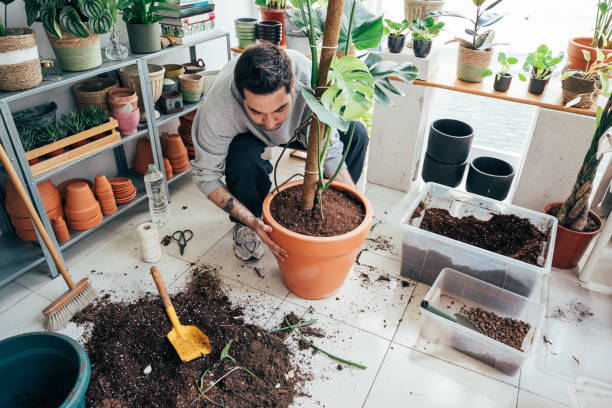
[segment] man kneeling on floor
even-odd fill
[[[312,114],[300,92],[301,84],[309,84],[311,80],[311,61],[301,54],[292,50],[285,51],[272,44],[259,44],[250,47],[238,58],[231,61],[226,65],[204,97],[194,121],[193,132],[196,157],[192,164],[194,182],[207,197],[230,215],[230,219],[236,223],[233,234],[235,255],[243,260],[260,259],[264,252],[262,241],[268,246],[277,260],[283,261],[288,253],[273,241],[269,234],[273,230],[262,221],[262,204],[271,187],[270,174],[273,169],[271,163],[261,157],[266,146],[285,146],[303,122]],[[335,135],[328,150],[324,164],[324,172],[327,177],[331,175],[341,161],[344,145],[348,140],[351,130],[356,127],[344,168],[339,173],[336,180],[354,186],[361,174],[368,141],[367,131],[361,122],[353,122],[347,132]],[[305,129],[288,148],[305,150]],[[227,186],[220,181],[224,175]]]

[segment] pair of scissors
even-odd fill
[[[176,231],[172,234],[172,239],[178,243],[180,250],[180,254],[183,255],[186,246],[188,241],[190,241],[193,237],[193,233],[191,230],[187,229],[186,230],[182,230]]]

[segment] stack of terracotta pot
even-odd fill
[[[118,126],[121,134],[125,136],[135,134],[137,131],[137,127],[140,120],[140,111],[138,105],[138,96],[135,91],[129,88],[116,88],[109,91],[107,101],[112,115],[118,122]]]
[[[123,204],[127,203],[131,201],[135,198],[137,194],[137,190],[132,182],[129,178],[123,177],[113,177],[108,180],[112,188],[113,193],[115,198],[116,204]]]
[[[187,150],[190,157],[195,157],[195,151],[192,138],[192,127],[193,121],[197,112],[197,110],[189,113],[179,118],[180,124],[178,131],[183,142]]]
[[[97,226],[103,219],[103,215],[101,211],[100,203],[96,199],[88,184],[84,182],[76,182],[68,185],[66,192],[66,203],[64,210],[67,219],[67,223],[70,228],[74,230],[86,230]]]
[[[168,179],[172,178],[173,175],[172,166],[168,158],[164,157],[164,165],[166,177]]]
[[[154,163],[152,148],[150,143],[147,137],[143,137],[138,140],[136,146],[135,154],[132,163],[133,169],[137,174],[144,175],[147,171],[150,164]]]
[[[98,174],[96,177],[95,192],[101,207],[102,213],[105,215],[109,215],[115,213],[117,210],[115,199],[112,187],[110,183],[104,174]]]
[[[70,236],[65,220],[60,216],[55,216],[52,220],[52,227],[55,235],[58,242],[65,242],[69,240]]]
[[[178,134],[171,134],[166,139],[166,156],[169,160],[174,174],[181,173],[189,169],[189,159],[187,150],[181,138]]]
[[[77,182],[83,182],[87,183],[92,191],[93,193],[94,189],[94,185],[93,182],[87,179],[83,178],[75,178],[64,181],[59,186],[58,184],[58,189],[63,203],[65,204],[65,203],[67,188],[70,184]]]
[[[12,224],[15,228],[17,236],[22,239],[28,241],[38,241],[36,234],[35,228],[30,218],[25,204],[21,199],[15,187],[9,179],[6,179],[6,187],[5,204],[6,210],[10,217]],[[50,180],[46,180],[37,186],[47,214],[50,220],[57,216],[63,217],[64,213],[58,188],[52,184]]]

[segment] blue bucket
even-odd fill
[[[89,384],[91,371],[89,359],[84,348],[73,339],[64,335],[47,332],[34,332],[11,337],[0,342],[0,407],[7,408],[17,407],[38,408],[48,407],[73,408],[85,408],[85,393]]]

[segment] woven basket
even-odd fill
[[[464,81],[477,83],[483,81],[481,74],[483,70],[489,67],[493,54],[493,49],[491,48],[487,50],[476,50],[464,47],[463,45],[459,44],[458,48],[457,65],[457,78]]]
[[[108,112],[109,110],[107,102],[107,96],[110,90],[119,87],[119,80],[112,78],[107,78],[99,77],[97,78],[92,78],[79,83],[72,87],[73,94],[77,103],[80,108],[89,105],[95,105]]]
[[[42,76],[40,62],[38,53],[36,36],[31,28],[7,28],[7,36],[0,37],[0,91],[13,91],[27,89],[37,86],[42,80]]]
[[[564,104],[580,96],[581,100],[576,104],[572,105],[572,107],[581,108],[589,108],[595,104],[599,91],[595,80],[587,80],[573,76],[570,76],[561,82],[563,91],[562,95]]]
[[[95,68],[102,64],[102,56],[99,35],[89,31],[89,37],[76,37],[61,29],[62,40],[45,30],[50,43],[58,60],[65,71],[83,71]]]
[[[445,0],[404,0],[405,17],[410,23],[415,19],[419,18],[423,19],[428,12],[442,9],[445,3]]]

